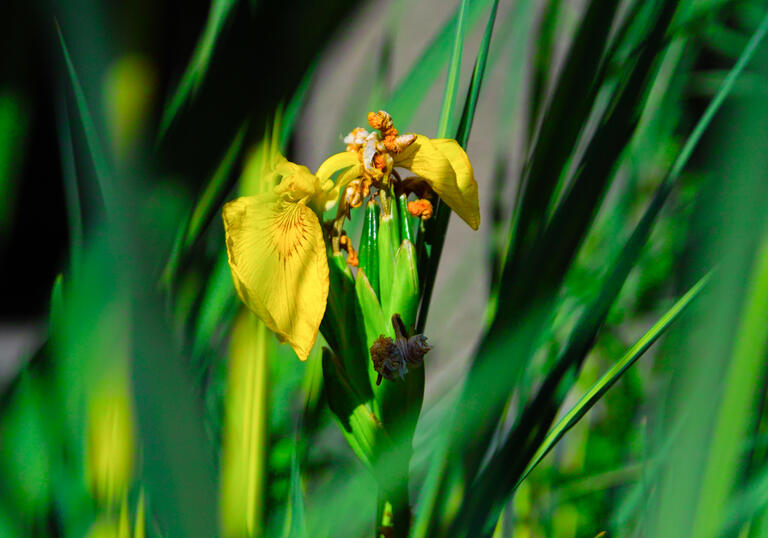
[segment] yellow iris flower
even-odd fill
[[[313,175],[307,168],[278,157],[269,182],[277,185],[270,193],[238,198],[224,206],[223,213],[228,259],[235,287],[242,301],[276,334],[291,345],[300,359],[305,361],[315,341],[326,307],[329,284],[329,273],[325,240],[321,221],[323,213],[334,206],[343,191],[348,207],[357,207],[360,196],[353,196],[354,185],[367,182],[363,196],[367,196],[369,187],[387,188],[396,167],[407,169],[418,177],[411,181],[424,182],[448,204],[472,229],[478,229],[480,222],[477,185],[468,156],[454,139],[430,139],[421,135],[397,135],[388,114],[380,112],[369,116],[369,123],[382,134],[356,129],[347,151],[330,156]],[[336,182],[329,179],[338,173]],[[350,196],[357,202],[349,204]]]

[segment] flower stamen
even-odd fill
[[[339,239],[339,245],[340,249],[345,251],[348,253],[347,260],[348,264],[354,267],[358,267],[359,263],[359,259],[357,251],[354,248],[349,237],[343,231]]]

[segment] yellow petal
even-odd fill
[[[346,151],[331,156],[322,163],[316,174],[321,182],[330,182],[330,178],[339,170],[345,170],[338,175],[335,184],[329,192],[328,196],[329,204],[335,203],[343,189],[352,181],[360,177],[363,171],[363,167],[360,161],[357,153]]]
[[[274,189],[274,193],[283,199],[292,202],[299,202],[306,203],[320,215],[334,205],[336,199],[332,193],[334,185],[331,180],[322,180],[312,173],[304,166],[293,163],[281,156],[273,171],[279,179],[279,183]]]
[[[360,166],[360,161],[357,153],[346,151],[333,155],[325,160],[318,169],[316,174],[321,181],[329,179],[338,171],[346,168]]]
[[[424,179],[449,207],[473,229],[478,229],[480,222],[478,191],[471,164],[465,152],[455,140],[447,139],[438,139],[432,140],[422,135],[416,135],[416,140],[400,154],[394,155],[395,166],[405,168]]]
[[[358,163],[341,173],[337,178],[336,185],[336,189],[338,190],[346,186],[350,182],[362,176],[363,168],[362,164]]]
[[[283,159],[283,162],[279,163],[274,170],[276,174],[280,177],[280,182],[274,190],[275,193],[285,197],[294,202],[315,195],[320,189],[318,178],[314,175],[305,167]]]
[[[287,202],[272,195],[239,198],[225,205],[223,212],[228,258],[236,290],[243,301],[268,327],[291,345],[301,360],[306,359],[316,339],[327,301],[329,278],[325,244],[320,223],[315,213],[304,204]]]
[[[469,202],[474,202],[474,206],[472,210],[476,216],[477,226],[472,227],[476,229],[480,222],[478,187],[471,163],[466,153],[456,140],[452,139],[433,139],[431,141],[450,162],[456,176],[457,185],[461,193],[463,198]]]

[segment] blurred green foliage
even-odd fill
[[[47,252],[13,263],[30,264],[29,281],[6,283],[21,290],[37,287],[51,297],[49,305],[35,305],[37,318],[48,321],[39,345],[0,386],[0,536],[598,536],[763,536],[767,531],[766,302],[766,105],[768,5],[760,0],[453,1],[423,50],[407,50],[408,67],[394,80],[396,41],[409,39],[397,25],[417,11],[413,0],[386,3],[233,1],[108,5],[90,0],[63,0],[31,10],[12,0],[22,28],[45,29],[36,34],[8,30],[2,39],[31,59],[10,61],[0,81],[0,243],[4,257],[22,243]],[[364,10],[373,10],[381,36],[356,79],[337,83],[345,105],[340,117],[322,117],[319,125],[348,131],[363,120],[364,107],[388,109],[404,133],[422,110],[436,110],[431,135],[455,138],[470,154],[486,147],[492,163],[475,167],[484,204],[477,251],[452,265],[441,254],[452,248],[449,208],[437,201],[434,218],[417,223],[399,198],[384,212],[373,202],[346,229],[360,249],[360,268],[352,272],[341,256],[330,256],[331,292],[320,340],[304,364],[238,302],[229,272],[219,211],[231,197],[265,192],[264,172],[277,152],[292,159],[323,62],[337,62],[333,44],[347,32],[365,34]],[[401,382],[377,381],[367,350],[379,335],[394,336],[392,314],[422,333],[433,294],[452,298],[460,315],[469,297],[460,293],[469,273],[487,275],[486,317],[466,358],[440,344],[451,335],[428,334],[436,349]],[[41,161],[46,161],[66,212],[67,248],[55,281],[35,280],[57,250],[43,238],[54,218],[41,210],[39,230],[19,225],[36,208]],[[447,374],[452,391],[430,391]],[[55,133],[46,146],[39,132]]]

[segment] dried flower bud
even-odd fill
[[[381,154],[379,148],[380,142],[374,138],[370,138],[366,140],[365,144],[362,148],[361,155],[361,161],[366,172],[365,176],[377,180],[383,176],[389,163],[386,159],[387,154]]]
[[[385,111],[381,110],[377,112],[369,112],[368,117],[369,125],[374,129],[380,130],[385,136],[394,128],[391,115]]]
[[[432,199],[435,194],[427,182],[420,178],[416,177],[408,177],[401,181],[398,187],[399,194],[404,194],[406,195],[413,194],[420,199]]]
[[[398,377],[403,378],[407,371],[406,361],[401,349],[392,338],[381,335],[373,344],[370,349],[371,357],[375,370],[378,374],[377,385],[381,383],[382,377],[390,380],[394,380]]]
[[[358,127],[350,132],[343,140],[344,143],[347,144],[347,151],[358,151],[361,146],[365,144],[366,140],[371,134],[365,129]]]
[[[344,203],[351,208],[356,208],[361,206],[365,198],[369,196],[372,182],[368,177],[354,180],[349,183],[344,191]]]
[[[395,153],[400,153],[409,146],[416,140],[416,135],[412,134],[403,134],[405,135],[393,136],[389,136],[385,138],[383,142],[389,151]]]
[[[374,167],[383,172],[386,171],[388,162],[387,161],[388,156],[386,153],[382,154],[383,153],[376,153],[373,158],[373,163]]]
[[[345,191],[345,200],[348,205],[353,208],[359,207],[363,201],[363,196],[361,196],[361,180],[355,180],[350,182]]]
[[[431,350],[431,346],[429,346],[426,336],[422,334],[418,334],[409,338],[407,344],[407,352],[405,356],[407,363],[413,366],[420,366],[423,362],[424,355]]]
[[[433,214],[433,207],[430,201],[425,199],[420,199],[408,202],[407,208],[409,213],[413,216],[420,218],[423,220],[428,220]]]
[[[424,335],[418,334],[408,338],[406,334],[404,325],[399,314],[393,314],[392,321],[396,337],[395,339],[381,335],[371,346],[370,351],[375,370],[378,374],[377,385],[381,383],[382,377],[393,381],[397,378],[403,378],[408,371],[408,366],[417,367],[423,364],[423,357],[431,349]]]

